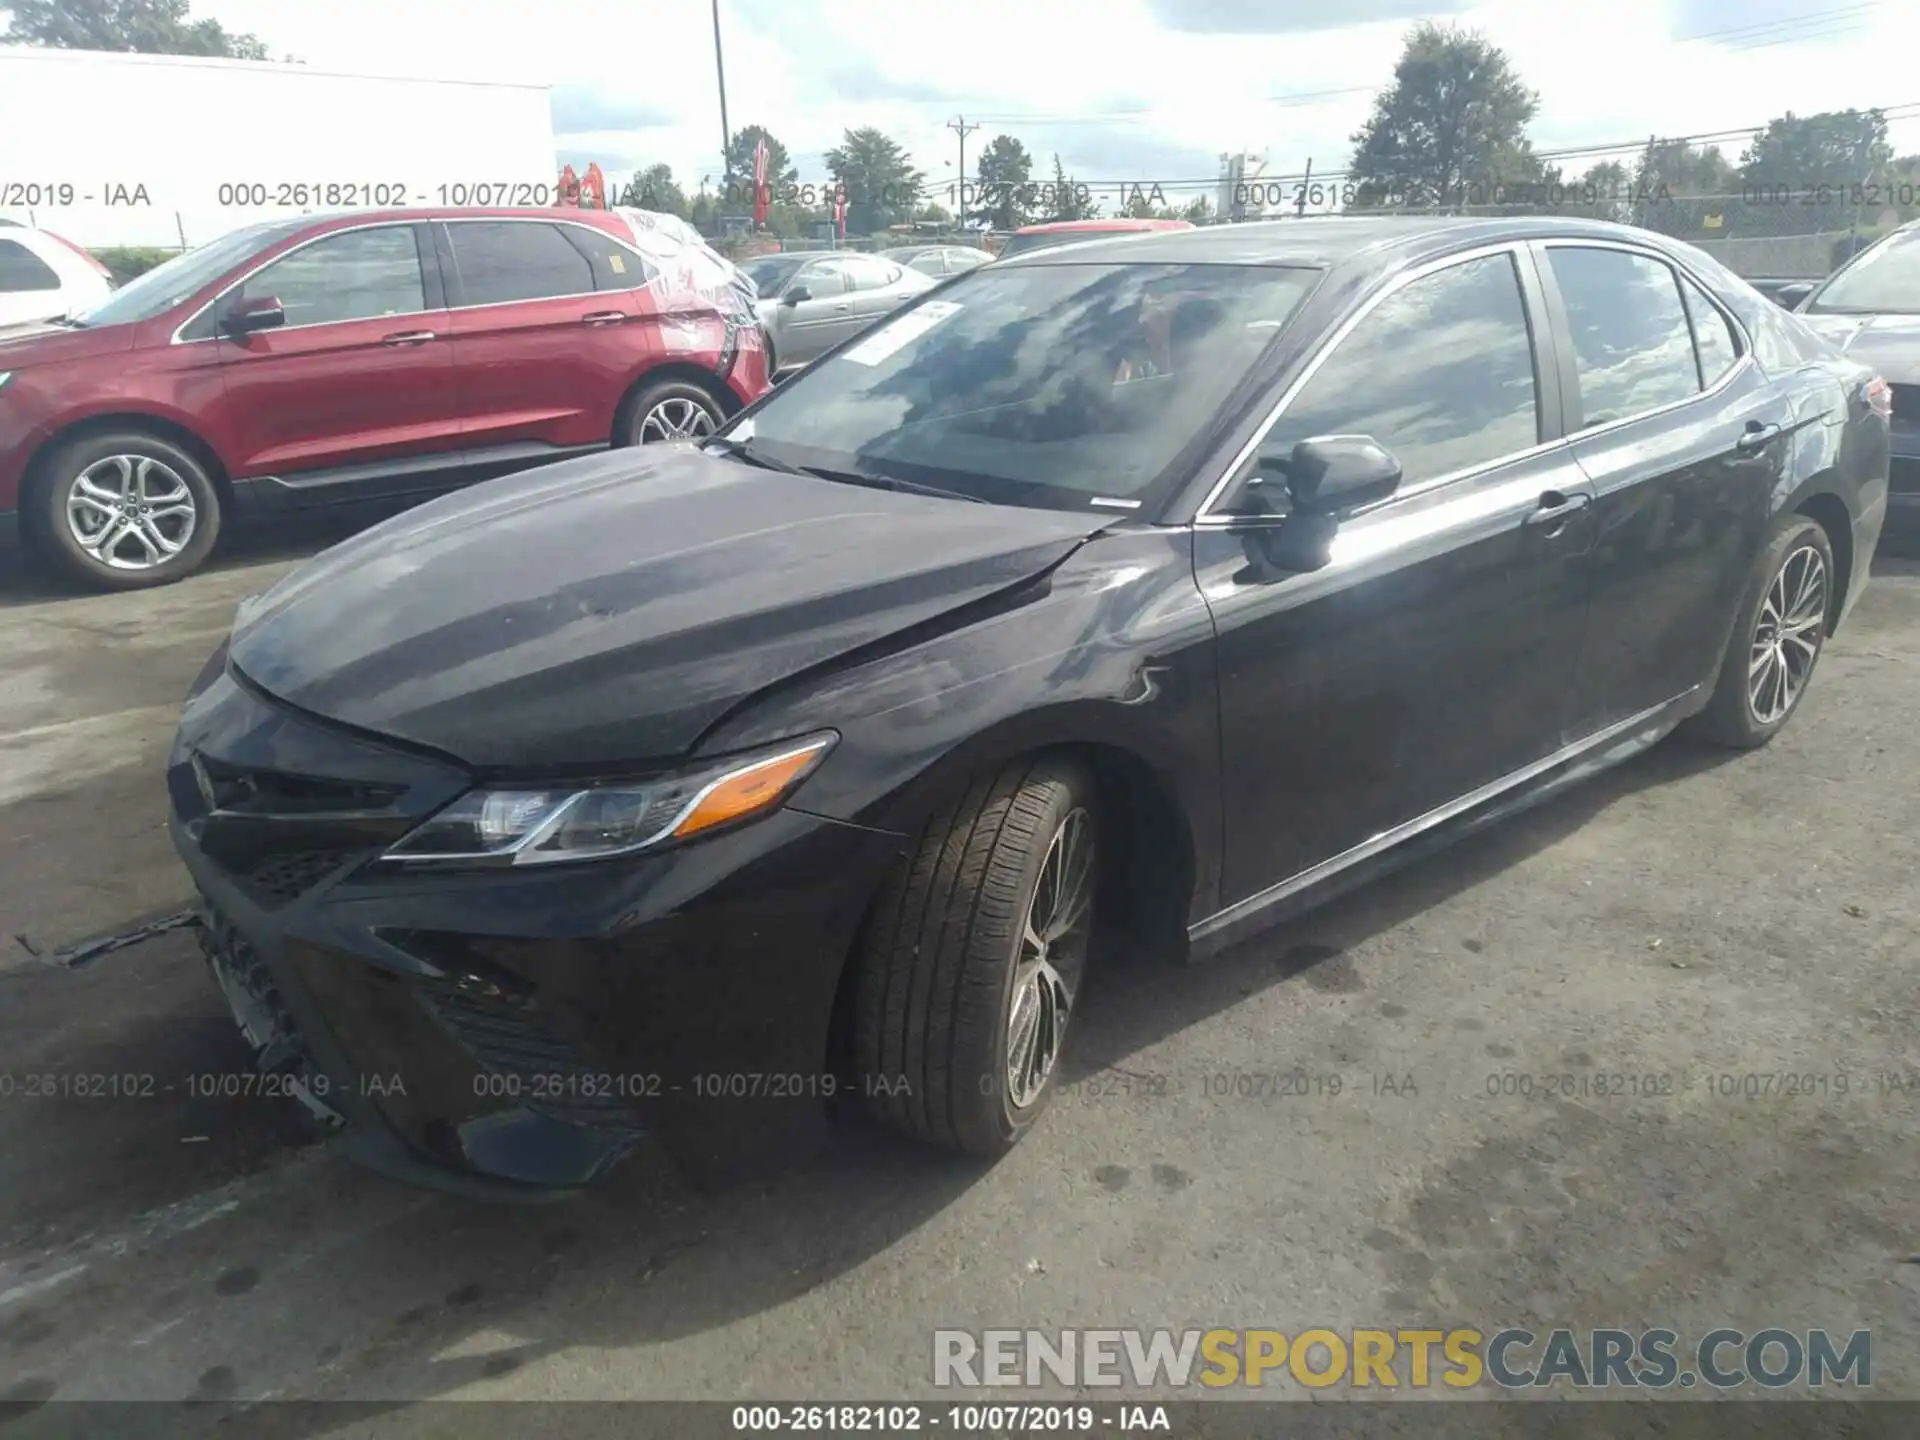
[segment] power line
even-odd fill
[[[1691,43],[1713,39],[1742,36],[1754,32],[1770,32],[1807,25],[1828,19],[1836,19],[1879,9],[1884,0],[1862,0],[1862,2],[1823,9],[1766,21],[1748,23],[1675,38],[1674,44]]]

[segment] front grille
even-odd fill
[[[1904,384],[1891,384],[1892,400],[1892,416],[1897,420],[1920,423],[1920,385]]]
[[[196,752],[192,763],[204,781],[213,809],[235,813],[291,815],[352,813],[383,810],[403,794],[403,787],[316,777],[264,769],[242,767]]]
[[[575,1046],[546,1026],[532,997],[514,994],[476,975],[440,979],[416,978],[412,986],[423,1007],[490,1073],[504,1079],[503,1093],[531,1109],[566,1123],[607,1128],[639,1128],[627,1094],[619,1080],[593,1068]]]

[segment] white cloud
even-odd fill
[[[1019,136],[1044,169],[1056,149],[1084,181],[1206,180],[1223,149],[1267,150],[1275,173],[1342,168],[1376,86],[1388,78],[1408,20],[1331,26],[1334,4],[1250,7],[1244,0],[979,0],[952,9],[903,0],[721,0],[730,122],[766,124],[793,151],[804,182],[824,179],[820,158],[849,126],[876,125],[902,140],[936,187],[950,184],[959,141],[945,125],[959,111],[986,123],[967,140],[969,158],[998,130]],[[1610,0],[1603,6],[1545,5],[1535,0],[1490,0],[1447,18],[1484,29],[1542,96],[1534,142],[1547,149],[1760,124],[1775,114],[1918,101],[1910,60],[1920,39],[1920,8],[1902,0],[1851,8],[1830,39],[1791,18],[1820,8],[1807,0],[1750,11],[1745,0]],[[560,140],[569,155],[604,152],[609,170],[664,159],[690,188],[719,171],[720,126],[708,0],[409,0],[333,0],[325,7],[287,7],[282,0],[199,0],[194,9],[320,65],[478,78],[530,79],[568,87],[562,113],[586,128]],[[1292,16],[1286,33],[1221,33],[1250,16]],[[1355,0],[1345,14],[1390,17],[1411,8],[1397,0]],[[1894,124],[1899,147],[1920,150],[1920,119]],[[1682,45],[1676,35],[1735,32]]]

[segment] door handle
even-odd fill
[[[1550,535],[1558,534],[1568,521],[1584,511],[1593,503],[1591,495],[1584,493],[1567,493],[1549,490],[1541,495],[1537,508],[1528,514],[1524,523],[1529,527],[1546,527]]]
[[[838,304],[833,307],[836,313],[843,313],[851,311],[853,307],[850,302]]]
[[[614,310],[591,312],[581,317],[581,323],[588,325],[605,325],[619,323],[627,318],[625,312]]]
[[[1764,423],[1756,421],[1749,421],[1745,430],[1735,443],[1736,450],[1743,454],[1752,454],[1764,448],[1782,434],[1782,426],[1776,423]]]
[[[436,338],[434,331],[410,331],[408,332],[399,332],[385,336],[382,343],[387,346],[396,348],[420,345],[431,341]]]

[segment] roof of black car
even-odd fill
[[[1303,218],[1203,226],[1188,230],[1110,236],[1006,258],[1000,265],[1074,264],[1097,260],[1119,263],[1240,264],[1326,267],[1371,253],[1401,257],[1516,239],[1565,236],[1646,238],[1646,233],[1608,222],[1550,217],[1508,217],[1502,218],[1384,215]]]

